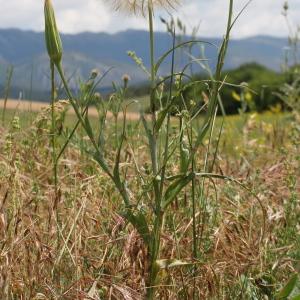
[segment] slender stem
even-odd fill
[[[155,60],[155,49],[154,38],[153,15],[153,10],[152,5],[149,1],[148,5],[149,23],[149,28],[150,50],[151,72],[151,85],[150,98],[150,102],[152,121],[152,142],[150,148],[151,157],[152,163],[152,167],[154,176],[158,175],[158,166],[157,143],[157,133],[155,133],[156,116],[155,111],[155,95],[156,83]],[[159,184],[157,180],[154,180],[154,185],[155,199],[156,207],[159,200]]]
[[[193,222],[192,226],[193,234],[193,258],[196,259],[198,258],[198,246],[197,239],[196,220],[196,201],[195,194],[196,180],[194,177],[192,180],[192,214]],[[196,266],[194,266],[193,269],[193,299],[196,299]],[[193,158],[192,165],[192,172],[195,172],[195,162]]]
[[[150,51],[151,74],[151,85],[150,104],[153,122],[155,122],[155,81],[156,77],[155,70],[155,56],[154,51],[155,53],[154,36],[153,17],[153,11],[152,6],[149,2],[148,7],[149,21],[149,25]]]
[[[164,155],[162,168],[161,173],[161,177],[160,194],[160,198],[162,198],[163,194],[163,190],[165,178],[166,169],[169,155],[168,156],[169,150],[168,152],[169,144],[169,136],[170,128],[171,114],[169,110],[167,113],[166,134],[165,140]],[[174,27],[173,36],[173,48],[172,57],[171,70],[171,74],[169,92],[169,98],[167,103],[166,106],[168,106],[172,100],[172,91],[174,78],[175,58],[175,29]]]
[[[50,64],[51,74],[51,136],[52,150],[53,170],[54,177],[55,193],[55,197],[57,197],[58,191],[57,165],[56,152],[56,146],[55,129],[56,125],[55,114],[55,87],[54,68],[54,64],[51,60]]]
[[[158,271],[156,265],[156,261],[159,255],[161,229],[163,217],[163,213],[161,211],[161,199],[159,181],[155,178],[153,182],[154,193],[155,197],[154,226],[150,245],[149,249],[150,255],[150,272],[147,285],[147,299],[154,299],[155,295],[156,288],[155,288],[157,277]],[[155,64],[155,51],[154,38],[153,15],[153,9],[152,4],[149,0],[148,5],[149,27],[150,50],[151,72],[151,83],[150,100],[150,104],[152,120],[152,128],[150,148],[153,175],[156,176],[158,175],[158,166],[157,143],[157,133],[155,128],[156,123],[155,104],[156,77]]]
[[[171,120],[169,111],[167,115],[166,132],[164,148],[164,152],[163,163],[161,171],[161,177],[159,195],[159,199],[157,199],[156,208],[155,223],[153,233],[153,241],[151,253],[151,266],[149,286],[148,295],[148,299],[153,299],[155,295],[155,286],[156,284],[158,271],[156,265],[156,261],[159,256],[160,246],[160,241],[163,224],[164,213],[161,209],[161,203],[163,196],[163,192],[166,170],[167,165],[169,154],[168,156],[169,151],[168,150],[169,142],[170,122]],[[172,88],[174,77],[174,67],[175,61],[174,52],[173,50],[172,60],[171,74],[171,78],[169,94],[169,101],[171,101],[172,93]],[[173,49],[175,45],[175,33],[174,31],[173,42]],[[169,103],[165,104],[168,105]]]
[[[80,121],[77,121],[77,122],[67,139],[65,143],[61,149],[59,153],[56,158],[58,164],[58,161],[64,152],[73,136],[75,133],[80,123]]]
[[[54,71],[55,73],[54,65],[53,61],[50,60],[51,80],[51,134],[50,132],[51,137],[52,151],[52,157],[53,171],[54,181],[55,197],[54,201],[55,205],[54,206],[56,218],[56,224],[58,228],[57,233],[57,249],[61,248],[60,247],[60,234],[59,236],[60,227],[59,229],[60,223],[59,219],[58,196],[58,170],[57,172],[58,161],[56,155],[56,138],[55,133],[56,129],[55,110],[55,76]]]
[[[118,146],[118,115],[117,113],[114,117],[114,122],[115,138],[115,147],[117,150]]]
[[[150,256],[151,254],[150,261],[150,273],[149,280],[147,286],[148,290],[147,291],[147,295],[146,299],[150,300],[155,299],[155,294],[157,282],[157,274],[158,276],[159,269],[156,264],[156,261],[159,256],[160,245],[161,231],[162,224],[163,220],[163,213],[162,211],[160,215],[156,215],[153,233],[152,243],[150,247]]]
[[[198,258],[198,244],[197,239],[196,220],[196,195],[195,191],[196,185],[196,180],[194,177],[192,180],[192,210],[193,226],[192,224],[193,232],[193,258],[196,259]],[[195,165],[195,159],[193,159],[192,162],[192,170],[193,174],[196,170]]]
[[[4,105],[2,115],[2,123],[4,126],[6,110],[8,98],[10,91],[11,84],[13,73],[13,66],[10,66],[7,71],[7,79],[5,89],[4,101]]]

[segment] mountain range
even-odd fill
[[[71,81],[74,86],[78,80],[87,78],[91,70],[96,68],[103,72],[113,67],[102,83],[103,88],[110,87],[112,81],[119,82],[123,74],[129,74],[132,80],[132,84],[138,84],[146,80],[147,76],[128,55],[127,51],[131,50],[136,52],[137,56],[142,58],[145,66],[149,67],[149,51],[148,32],[139,30],[129,30],[114,34],[86,32],[72,35],[68,34],[62,34],[62,38],[64,50],[63,64],[67,74],[72,77]],[[24,98],[28,98],[29,92],[35,99],[43,96],[49,89],[49,61],[45,47],[44,36],[42,32],[24,31],[17,29],[0,29],[0,87],[5,85],[6,70],[9,65],[14,65],[14,70],[11,91],[16,98],[21,91]],[[234,39],[230,41],[228,53],[225,64],[225,69],[232,69],[249,62],[256,62],[274,70],[279,71],[284,58],[284,48],[287,44],[287,39],[268,36],[256,36],[242,39]],[[221,43],[221,38],[198,38],[205,41],[205,55],[212,67],[217,58],[217,50]],[[160,56],[172,46],[172,39],[168,33],[160,32],[155,34],[156,56]],[[188,59],[184,51],[177,51],[177,69],[183,68]],[[160,74],[164,75],[168,73],[170,68],[170,57],[162,66]],[[202,52],[200,44],[196,44],[193,48],[193,55],[199,58]],[[194,72],[201,72],[200,66],[194,65]],[[189,36],[182,39],[189,40]]]

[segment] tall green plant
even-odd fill
[[[149,254],[148,260],[149,268],[147,272],[146,288],[147,299],[154,299],[159,282],[158,275],[161,268],[184,265],[184,262],[168,263],[160,258],[161,234],[163,230],[164,218],[170,207],[181,191],[191,183],[194,191],[196,183],[195,178],[209,178],[214,177],[221,178],[225,177],[204,172],[198,172],[195,163],[195,158],[197,153],[208,133],[212,131],[218,105],[218,97],[222,84],[222,70],[228,46],[230,33],[232,26],[233,0],[229,0],[229,9],[226,32],[223,42],[219,51],[217,67],[210,89],[209,100],[207,104],[205,117],[203,122],[196,132],[193,131],[193,122],[196,117],[187,111],[178,113],[183,113],[181,125],[175,136],[171,134],[171,115],[177,96],[182,97],[183,107],[185,102],[180,85],[174,95],[173,84],[175,78],[174,65],[174,54],[176,50],[185,45],[191,44],[200,41],[189,41],[175,46],[175,32],[173,32],[173,47],[156,61],[155,56],[154,31],[154,6],[152,1],[135,1],[131,9],[142,9],[143,13],[147,11],[149,26],[150,68],[149,72],[150,90],[150,105],[151,115],[150,120],[142,114],[141,119],[148,141],[148,148],[151,160],[151,166],[148,171],[147,188],[143,194],[147,209],[140,209],[133,196],[135,191],[131,191],[126,172],[122,172],[121,168],[122,154],[124,147],[128,142],[126,127],[126,107],[123,107],[123,119],[120,133],[116,141],[117,145],[114,161],[110,162],[105,151],[104,134],[102,129],[98,134],[91,124],[88,114],[88,108],[94,97],[92,93],[88,93],[83,107],[74,96],[65,77],[62,65],[62,47],[55,20],[53,8],[50,0],[45,0],[45,29],[46,43],[51,63],[57,70],[63,83],[66,93],[79,121],[72,133],[76,130],[77,126],[81,125],[88,137],[93,151],[89,150],[95,160],[114,184],[124,203],[123,215],[126,219],[139,233]],[[170,80],[170,87],[167,93],[167,102],[160,106],[160,112],[156,112],[156,102],[160,102],[162,95],[161,89],[162,81],[157,79],[161,64],[170,56],[172,61],[170,74],[165,80]],[[181,157],[180,168],[170,168],[170,161],[179,146],[181,150]],[[144,182],[144,174],[141,173],[140,168],[136,166],[137,176]],[[187,135],[189,150],[183,144],[183,134]],[[107,115],[107,109],[102,110],[102,124]],[[115,94],[119,97],[126,94],[123,92]],[[195,214],[195,206],[192,214]]]

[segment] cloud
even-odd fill
[[[287,31],[285,21],[281,13],[284,0],[253,0],[243,12],[233,29],[232,33],[234,37],[244,37],[253,35],[264,34],[279,36],[287,36]],[[227,14],[229,2],[228,0],[211,0],[207,1],[201,0],[187,1],[182,5],[182,9],[178,10],[178,15],[183,19],[188,20],[190,27],[195,26],[200,20],[200,32],[202,36],[219,36],[223,34],[225,29],[227,18]],[[289,0],[292,11],[292,20],[299,20],[300,12],[300,5],[299,0]],[[249,0],[234,0],[234,15],[237,16],[247,3]]]
[[[147,27],[146,20],[140,17],[128,16],[123,13],[115,12],[106,4],[107,0],[53,0],[57,16],[58,24],[61,31],[68,33],[73,33],[85,31],[92,31],[97,32],[101,31],[114,32],[131,28],[138,29],[144,29]],[[278,36],[287,36],[287,31],[284,19],[281,15],[282,7],[284,0],[253,0],[249,6],[239,19],[233,30],[233,37],[243,37],[260,34],[268,34]],[[226,22],[228,5],[229,1],[223,0],[185,0],[177,10],[172,12],[175,17],[178,16],[186,23],[187,27],[191,29],[200,22],[200,30],[199,34],[202,36],[220,36],[223,34]],[[1,13],[0,24],[0,28],[8,28],[12,27],[16,28],[36,30],[40,31],[43,30],[43,0],[0,0]],[[300,13],[300,5],[299,0],[290,0],[291,12],[291,16],[293,20],[299,19]],[[240,11],[248,0],[235,0],[235,16]],[[155,25],[158,30],[165,30],[158,17]],[[167,17],[167,14],[160,11],[156,13],[157,17],[161,15]]]

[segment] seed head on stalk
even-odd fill
[[[113,5],[114,9],[122,11],[129,13],[140,14],[145,15],[145,13],[149,8],[150,7],[152,11],[155,8],[171,9],[175,7],[175,6],[179,4],[180,0],[105,0],[108,2],[113,3]]]
[[[45,27],[45,38],[47,50],[50,58],[51,62],[58,66],[60,64],[62,57],[63,50],[60,35],[56,24],[55,15],[51,0],[45,0],[44,5]]]

